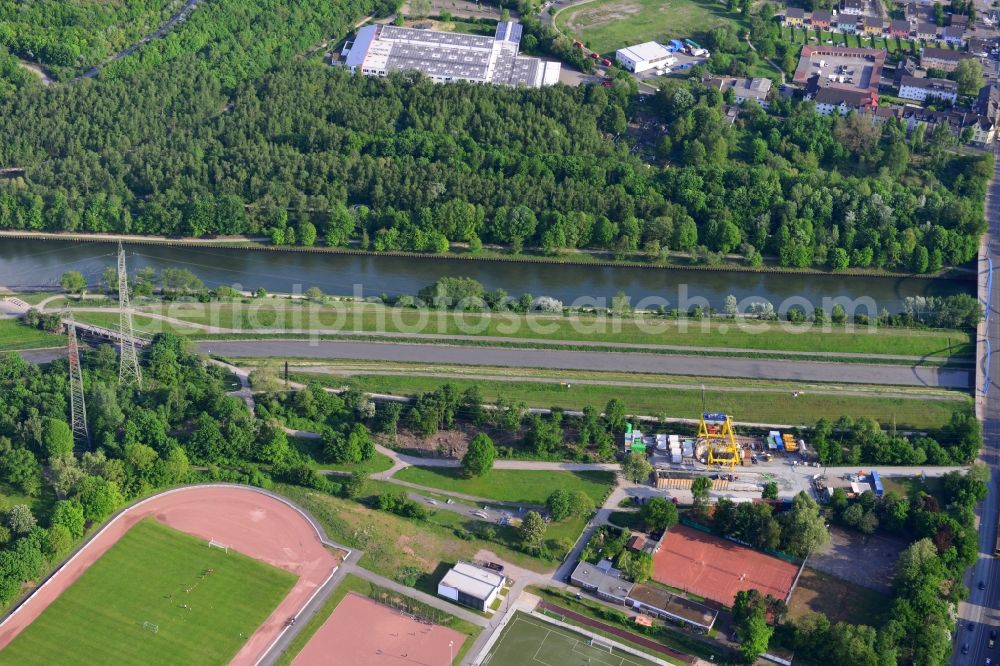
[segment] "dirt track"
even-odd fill
[[[294,587],[230,662],[234,665],[249,666],[255,664],[282,632],[286,619],[295,615],[331,575],[341,560],[323,545],[317,532],[303,514],[277,499],[250,487],[224,486],[195,486],[166,492],[136,504],[118,515],[0,625],[0,651],[10,642],[135,524],[144,518],[151,517],[173,528],[208,540],[214,539],[239,552],[296,574],[299,578]]]

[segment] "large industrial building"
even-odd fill
[[[500,22],[493,37],[449,32],[440,32],[378,24],[366,26],[360,29],[353,43],[343,50],[345,64],[351,71],[370,76],[385,76],[394,71],[413,70],[421,72],[436,82],[468,81],[472,83],[536,87],[555,84],[559,81],[560,64],[518,54],[522,25],[511,22]]]

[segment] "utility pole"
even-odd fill
[[[119,311],[120,319],[119,325],[120,361],[119,385],[134,385],[141,390],[141,370],[139,365],[135,342],[133,321],[130,306],[125,255],[121,244],[119,241],[118,262]]]
[[[75,323],[72,313],[67,313],[64,319],[68,336],[68,356],[70,379],[71,401],[71,428],[73,433],[75,445],[86,449],[90,449],[90,439],[86,412],[82,374]]]

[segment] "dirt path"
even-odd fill
[[[297,615],[312,599],[337,569],[343,558],[334,555],[324,544],[325,539],[311,519],[292,505],[266,492],[243,486],[213,485],[181,488],[164,492],[126,508],[113,518],[23,602],[0,623],[0,650],[8,644],[74,582],[136,523],[149,516],[173,528],[207,540],[214,539],[248,556],[294,573],[299,578],[291,591],[250,638],[230,663],[239,666],[252,666],[284,632],[286,619]]]
[[[18,63],[20,67],[31,72],[37,76],[43,85],[49,86],[55,83],[55,80],[50,77],[40,65],[31,62],[19,59]]]

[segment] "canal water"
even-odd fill
[[[208,286],[233,285],[241,289],[289,292],[316,287],[329,294],[366,296],[412,294],[443,276],[472,277],[489,289],[502,288],[515,297],[523,293],[557,298],[566,303],[589,304],[577,299],[610,299],[620,290],[630,296],[634,305],[645,299],[656,299],[649,304],[684,308],[704,303],[721,310],[729,293],[740,299],[763,298],[774,304],[800,302],[819,304],[825,299],[869,300],[877,310],[899,311],[907,296],[936,296],[975,291],[975,280],[806,275],[698,270],[584,266],[555,264],[449,260],[426,258],[259,251],[187,246],[125,246],[131,272],[147,265],[158,270],[169,267],[190,269]],[[74,269],[95,285],[106,267],[115,265],[116,245],[101,243],[0,238],[0,287],[40,287],[57,285],[61,274]]]

